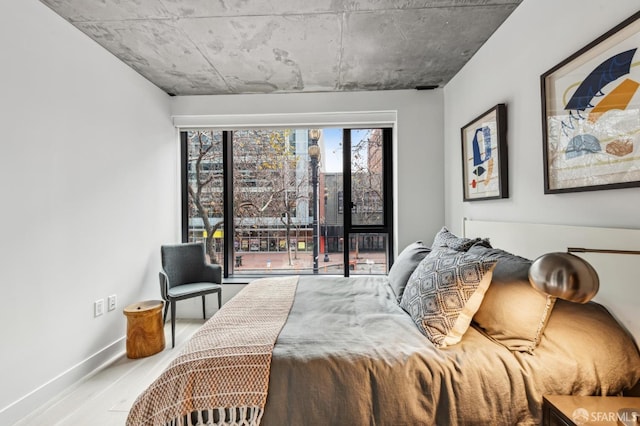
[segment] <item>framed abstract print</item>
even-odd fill
[[[508,198],[508,178],[507,155],[506,126],[506,104],[499,104],[489,110],[470,122],[461,129],[462,152],[463,188],[463,201],[469,201]]]
[[[556,193],[586,191],[640,186],[640,12],[636,14],[577,52],[541,76],[543,135],[544,177],[545,193]]]

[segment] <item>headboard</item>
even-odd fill
[[[463,235],[467,237],[488,237],[493,246],[532,259],[545,253],[557,251],[566,252],[569,247],[622,251],[627,250],[636,251],[640,250],[640,229],[606,228],[578,226],[507,222],[480,221],[465,219],[463,223]],[[591,263],[598,273],[600,280],[600,289],[594,300],[603,305],[630,331],[639,345],[640,341],[640,300],[639,255],[614,253],[574,253]]]

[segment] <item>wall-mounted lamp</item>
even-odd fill
[[[586,303],[595,296],[599,288],[599,280],[597,272],[587,261],[570,253],[558,252],[543,254],[533,262],[529,270],[529,281],[534,288],[549,295],[577,303]]]

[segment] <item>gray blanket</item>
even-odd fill
[[[276,342],[270,376],[269,391],[262,426],[304,425],[433,425],[540,424],[542,395],[546,393],[616,393],[640,380],[640,359],[636,346],[603,351],[594,350],[594,342],[575,342],[574,331],[565,329],[563,323],[570,322],[571,306],[561,305],[552,316],[544,338],[534,354],[512,352],[471,327],[458,345],[438,350],[420,333],[406,312],[400,308],[385,277],[330,278],[326,277],[301,277],[290,316]],[[597,323],[605,322],[605,335],[618,326],[605,310],[595,309]],[[623,347],[628,336],[620,329],[618,335],[599,343]]]

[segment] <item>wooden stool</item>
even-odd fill
[[[164,325],[162,319],[163,302],[156,300],[150,300],[135,303],[127,306],[123,309],[124,314],[127,318],[127,326],[126,349],[128,358],[136,359],[152,355],[162,351],[165,347],[165,342]]]

